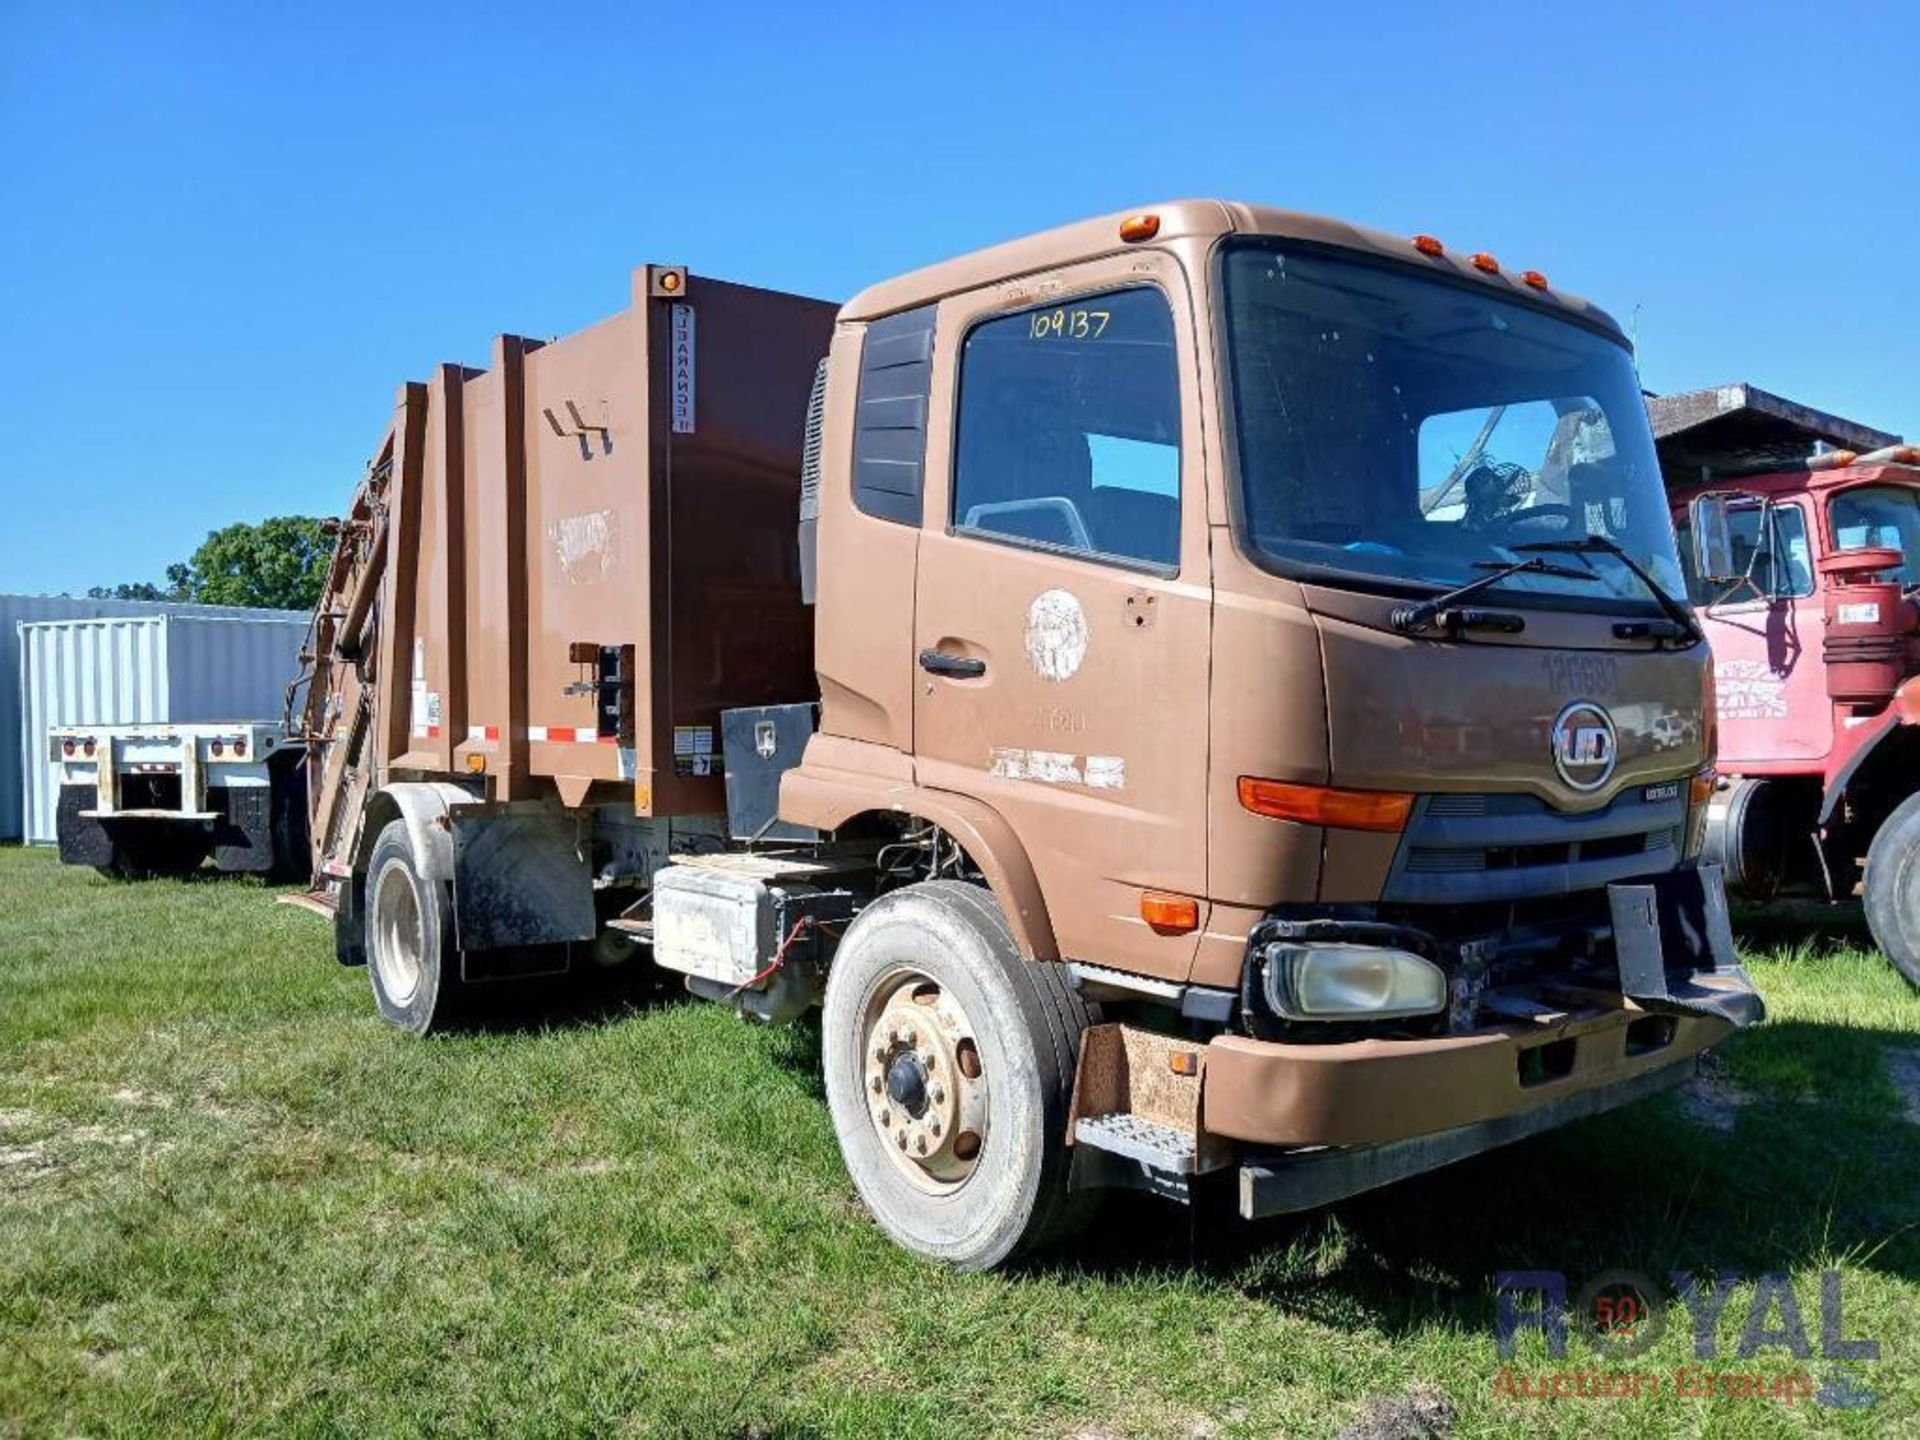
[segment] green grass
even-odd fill
[[[1884,1061],[1889,1047],[1920,1049],[1920,999],[1851,937],[1764,936],[1752,959],[1775,1019],[1729,1046],[1712,1108],[1668,1097],[1297,1220],[1244,1228],[1219,1203],[1197,1216],[1142,1200],[1111,1205],[1084,1246],[1010,1274],[969,1278],[931,1270],[896,1250],[865,1218],[839,1163],[816,1077],[816,1032],[749,1027],[711,1006],[594,1004],[452,1039],[419,1042],[377,1023],[362,973],[335,966],[325,924],[243,881],[114,885],[35,852],[0,850],[0,1434],[185,1432],[1332,1435],[1373,1399],[1432,1385],[1450,1395],[1459,1435],[1914,1433],[1920,1419],[1920,1126],[1907,1121]],[[1848,1334],[1880,1341],[1880,1362],[1853,1367],[1879,1406],[1847,1412],[1746,1399],[1519,1401],[1497,1397],[1491,1277],[1496,1269],[1561,1269],[1577,1283],[1604,1269],[1792,1272],[1818,1349],[1817,1273],[1842,1270]],[[1721,1370],[1780,1372],[1795,1364],[1778,1349],[1735,1360],[1744,1291],[1723,1316]],[[1686,1316],[1676,1311],[1655,1350],[1623,1368],[1667,1374],[1689,1360]],[[1578,1345],[1558,1364],[1530,1339],[1516,1364],[1523,1372],[1610,1368]]]

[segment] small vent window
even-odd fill
[[[865,513],[912,526],[920,524],[934,335],[934,306],[879,319],[868,326],[862,349],[860,384],[853,445],[854,497],[857,508]]]

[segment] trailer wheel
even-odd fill
[[[1920,989],[1920,792],[1902,801],[1879,829],[1869,846],[1864,881],[1864,909],[1869,928],[1879,947],[1909,982]]]
[[[895,891],[867,908],[845,934],[828,973],[822,1027],[826,1091],[839,1145],[857,1189],[872,1215],[895,1240],[918,1255],[966,1270],[986,1270],[1065,1235],[1084,1217],[1084,1197],[1067,1193],[1067,1113],[1087,1008],[1067,984],[1064,969],[1023,959],[990,891],[958,882],[936,880]]]
[[[391,1024],[421,1034],[446,1027],[452,1020],[460,987],[458,958],[451,945],[451,906],[447,883],[421,875],[404,820],[393,820],[381,832],[372,851],[365,886],[364,942],[369,975],[380,1016]]]

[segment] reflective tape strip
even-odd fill
[[[497,743],[500,737],[499,727],[494,725],[469,726],[467,734],[467,743]]]
[[[441,727],[434,725],[428,726],[415,726],[412,730],[412,737],[419,739],[438,739],[441,733]]]
[[[529,726],[526,731],[528,740],[557,743],[618,744],[618,737],[598,735],[594,730],[578,727],[555,727]]]

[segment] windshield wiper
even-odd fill
[[[1647,626],[1624,623],[1615,627],[1615,633],[1623,638],[1685,639],[1702,644],[1706,638],[1691,613],[1621,546],[1606,535],[1589,534],[1578,538],[1521,543],[1508,547],[1516,551],[1581,554],[1606,553],[1615,557],[1639,580],[1680,634],[1663,636],[1655,633]]]
[[[1477,562],[1475,568],[1494,568],[1492,573],[1414,605],[1395,607],[1388,621],[1398,632],[1409,633],[1433,627],[1450,632],[1468,629],[1490,629],[1513,634],[1524,629],[1524,617],[1508,612],[1453,608],[1462,600],[1486,590],[1517,574],[1539,574],[1586,581],[1598,580],[1596,572],[1556,566],[1536,555],[1513,563]]]

